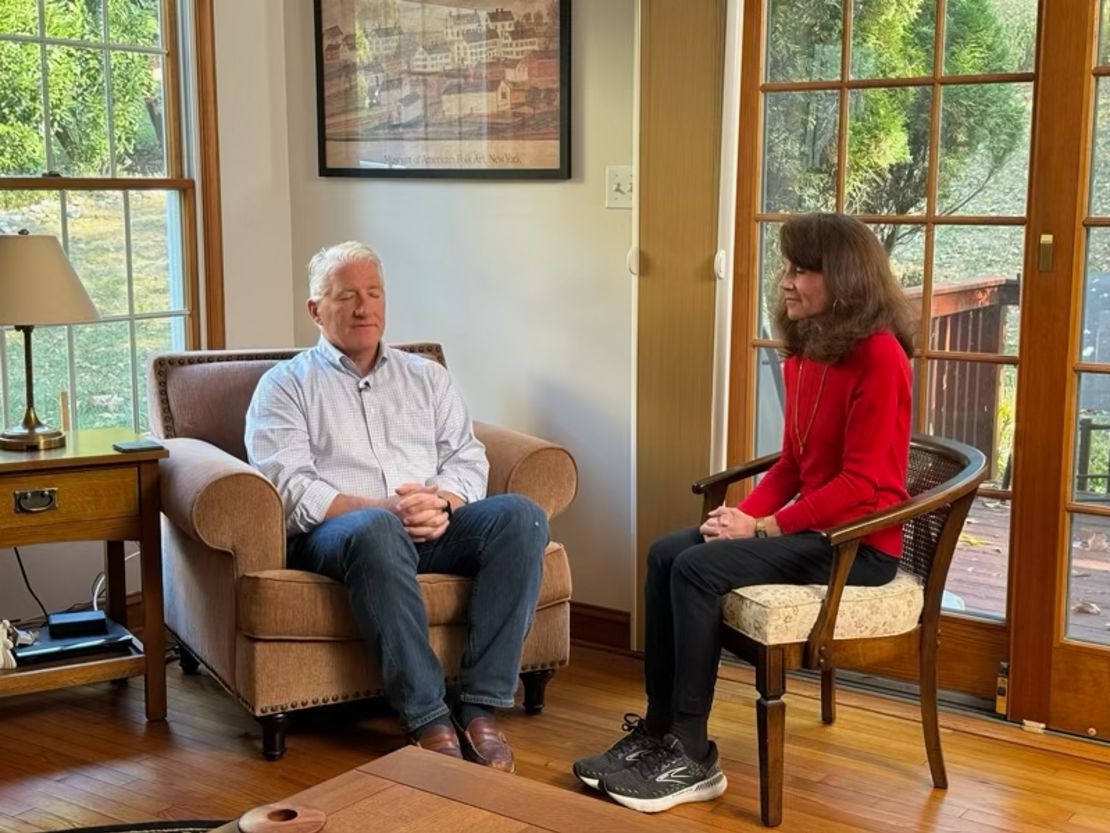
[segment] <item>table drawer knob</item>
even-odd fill
[[[51,488],[19,490],[13,492],[14,509],[16,513],[37,513],[57,509],[57,488]]]

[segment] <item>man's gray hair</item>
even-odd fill
[[[327,290],[327,285],[331,277],[338,269],[352,262],[365,261],[376,265],[384,281],[384,271],[380,258],[370,247],[355,241],[347,241],[322,249],[313,256],[308,264],[309,284],[309,299],[318,302]]]

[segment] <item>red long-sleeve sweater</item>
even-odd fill
[[[738,508],[756,518],[773,514],[782,533],[825,529],[906,499],[905,483],[911,416],[911,369],[904,352],[892,333],[884,331],[861,340],[846,359],[831,365],[793,356],[784,361],[785,406],[782,456]],[[863,542],[895,557],[902,555],[902,527],[894,526],[865,537]]]

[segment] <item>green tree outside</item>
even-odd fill
[[[162,55],[147,50],[158,47],[161,37],[160,0],[45,0],[40,22],[37,0],[0,0],[0,175],[39,175],[47,170],[46,143],[50,142],[54,170],[66,176],[166,176]],[[129,223],[125,223],[122,192],[67,192],[31,191],[0,190],[0,232],[28,231],[61,235],[63,205],[66,213],[70,258],[102,315],[181,311],[185,304],[170,248],[180,219],[174,192],[128,191]],[[142,364],[148,353],[184,345],[184,319],[174,316],[130,323],[123,321],[76,326],[35,328],[34,337],[36,404],[43,417],[56,425],[60,420],[59,393],[70,392],[80,428],[132,425],[132,373],[137,375],[141,424],[145,423],[145,395]],[[8,368],[8,424],[18,419],[24,406],[22,336],[10,330],[3,335]],[[46,46],[46,77],[44,86],[41,45],[4,39],[4,35],[37,36],[41,27],[45,36],[75,43]],[[128,260],[133,274],[129,292],[127,277]],[[135,358],[132,362],[131,327],[134,331]]]

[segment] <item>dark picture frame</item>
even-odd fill
[[[570,66],[571,0],[314,0],[319,174],[326,177],[517,179],[570,179]]]

